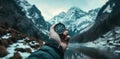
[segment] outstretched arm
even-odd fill
[[[34,52],[26,59],[63,59],[64,53],[65,49],[66,50],[68,43],[69,39],[68,30],[66,30],[63,34],[65,37],[63,41],[62,42],[59,36],[54,30],[54,26],[53,25],[50,29],[50,37],[49,35],[50,38],[48,42],[45,42],[47,43],[40,48],[40,49],[35,52]]]

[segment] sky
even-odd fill
[[[66,12],[72,7],[78,7],[84,11],[88,12],[89,10],[94,9],[100,7],[102,7],[106,2],[107,1],[109,0],[26,0],[31,4],[35,4],[37,7],[41,12],[45,20],[48,21],[56,15],[57,15],[61,12],[63,11]]]

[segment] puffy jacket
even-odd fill
[[[38,50],[32,53],[27,59],[63,59],[64,53],[63,49],[62,48],[55,40],[50,40]]]

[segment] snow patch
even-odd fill
[[[32,41],[28,43],[32,46],[38,45],[40,44],[35,41]]]
[[[33,49],[29,46],[29,45],[24,43],[24,39],[22,40],[18,40],[17,43],[15,43],[11,45],[7,48],[7,50],[9,54],[6,56],[0,59],[8,59],[13,56],[16,51],[14,50],[17,48],[21,48],[25,49],[26,48],[30,48],[32,52],[37,51]],[[31,53],[23,52],[19,52],[23,59],[26,59],[30,54]]]
[[[32,54],[26,52],[24,52],[26,53],[19,52],[22,57],[22,59],[25,59]]]
[[[7,34],[1,37],[1,39],[7,39],[11,37],[10,33],[7,33]]]
[[[109,4],[107,7],[103,12],[103,13],[108,12],[106,13],[111,13],[112,11],[112,9]]]

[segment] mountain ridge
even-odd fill
[[[74,36],[72,35],[80,33],[82,28],[80,27],[84,27],[83,28],[87,26],[92,23],[94,23],[94,19],[95,19],[100,8],[93,9],[88,12],[82,11],[80,8],[76,7],[72,7],[66,12],[64,12],[64,11],[55,16],[49,21],[48,22],[52,24],[55,24],[60,22],[64,24],[65,24],[65,25],[69,30],[71,36]],[[83,26],[81,25],[86,24]]]

